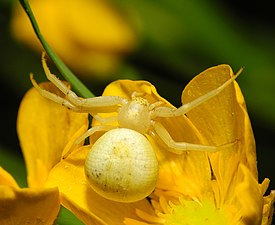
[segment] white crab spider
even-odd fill
[[[88,180],[94,190],[105,198],[117,201],[126,202],[130,202],[139,200],[147,196],[154,190],[158,174],[158,162],[149,141],[145,138],[144,134],[153,134],[159,137],[168,147],[167,149],[173,153],[180,154],[187,150],[215,152],[225,146],[210,146],[181,142],[177,142],[172,139],[168,132],[155,118],[160,117],[174,117],[181,116],[189,112],[189,111],[217,95],[237,78],[241,70],[219,87],[176,109],[165,106],[161,106],[161,102],[150,103],[138,93],[134,92],[130,100],[117,96],[103,96],[84,99],[79,97],[72,91],[53,74],[50,71],[47,66],[43,54],[42,61],[43,68],[47,77],[66,97],[65,99],[46,90],[41,89],[31,75],[31,81],[33,85],[39,92],[43,96],[76,112],[88,112],[103,125],[92,127],[77,139],[74,146],[78,144],[86,138],[99,131],[106,132],[93,146],[86,159],[85,170]],[[101,118],[97,113],[106,113],[109,112],[117,112],[117,117]],[[111,126],[106,124],[117,120],[118,126]],[[73,148],[62,157],[65,158],[69,155]]]

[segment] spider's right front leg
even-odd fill
[[[183,115],[187,113],[198,106],[206,102],[210,99],[218,95],[219,94],[227,87],[239,76],[242,71],[242,67],[239,71],[224,83],[215,89],[212,90],[205,94],[200,96],[192,101],[184,104],[180,107],[179,108],[159,107],[155,108],[153,115],[153,117],[174,117]]]
[[[94,113],[101,112],[112,112],[116,111],[119,106],[119,105],[126,104],[127,100],[119,96],[102,96],[91,98],[89,98],[85,99],[78,96],[71,90],[60,80],[53,74],[50,71],[46,63],[45,56],[45,51],[42,55],[42,65],[47,78],[50,81],[65,95],[68,101],[82,112],[88,112],[90,111]],[[48,96],[50,95],[45,96],[48,97]]]
[[[30,74],[30,78],[31,82],[36,89],[39,93],[42,96],[58,104],[65,106],[67,108],[72,110],[76,112],[80,112],[80,109],[67,100],[57,95],[46,90],[41,88],[34,79],[33,76],[33,74]]]

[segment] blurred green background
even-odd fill
[[[203,70],[212,66],[224,63],[231,65],[235,73],[241,66],[246,68],[238,80],[244,94],[256,139],[259,175],[259,182],[266,177],[271,178],[271,184],[269,190],[275,189],[275,164],[274,160],[275,152],[273,140],[275,136],[275,32],[275,19],[271,1],[255,1],[181,0],[161,0],[157,1],[139,0],[111,0],[105,3],[110,4],[133,30],[135,47],[125,50],[116,50],[112,52],[112,57],[119,58],[119,64],[107,71],[80,71],[72,64],[75,74],[81,74],[80,78],[95,94],[99,95],[110,81],[120,78],[145,79],[153,83],[157,88],[160,94],[175,105],[179,107],[181,92],[190,79]],[[14,33],[11,32],[11,20],[16,1],[0,0],[0,54],[1,105],[0,164],[14,175],[21,186],[26,186],[24,165],[16,133],[16,118],[20,100],[31,85],[28,77],[30,72],[35,73],[39,80],[45,80],[40,61],[40,53],[14,37]],[[64,20],[63,14],[66,9],[60,8],[60,17]],[[24,34],[24,28],[16,33],[18,37]],[[87,20],[87,29],[93,29]],[[105,54],[108,50],[102,48]]]

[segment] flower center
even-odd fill
[[[181,200],[179,205],[169,204],[169,209],[170,213],[161,215],[165,218],[165,225],[215,225],[219,224],[222,225],[228,224],[228,221],[225,212],[221,209],[216,208],[213,202],[205,201],[201,203],[194,201]]]
[[[160,208],[158,207],[161,212],[158,212],[157,215],[151,215],[147,213],[140,210],[135,211],[142,221],[140,221],[128,218],[125,219],[124,224],[129,225],[150,225],[154,224],[165,225],[223,225],[233,224],[228,221],[225,210],[216,208],[214,202],[209,201],[205,200],[201,202],[189,200],[185,200],[181,198],[177,204],[171,202],[167,202],[163,198],[160,202]]]

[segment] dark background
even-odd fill
[[[274,9],[270,1],[220,1],[216,0],[204,1],[193,1],[199,5],[205,4],[214,11],[204,13],[213,18],[213,12],[221,21],[214,18],[214,22],[221,22],[235,35],[231,37],[224,36],[218,32],[220,27],[213,26],[196,21],[201,15],[196,15],[196,11],[189,15],[181,8],[177,7],[178,1],[160,1],[149,6],[142,1],[130,1],[131,5],[125,1],[113,1],[127,10],[133,6],[144,20],[144,27],[148,26],[149,33],[145,33],[139,48],[125,59],[125,64],[132,67],[139,78],[148,80],[155,84],[161,95],[176,105],[180,105],[180,94],[183,88],[191,78],[208,67],[222,63],[231,64],[235,72],[241,66],[245,66],[245,70],[238,80],[246,99],[257,145],[257,150],[259,177],[260,182],[266,177],[271,179],[270,190],[275,188],[275,166],[274,159],[275,151],[274,147],[275,127],[275,82],[274,50],[275,38],[275,22]],[[40,55],[12,38],[9,27],[12,5],[12,1],[1,1],[0,3],[0,90],[1,103],[0,118],[0,152],[13,162],[7,161],[1,163],[10,163],[16,166],[17,162],[23,163],[16,132],[16,120],[19,104],[24,94],[31,86],[28,75],[31,71],[37,74],[43,74],[40,64]],[[151,10],[159,10],[160,14],[166,12],[175,15],[175,19],[179,20],[183,27],[199,27],[193,30],[194,42],[188,42],[181,45],[181,36],[173,40],[165,31],[165,25],[155,32],[163,31],[155,40],[154,35],[146,16],[150,15]],[[98,81],[86,78],[82,79],[96,94],[100,94],[106,84],[116,77]],[[199,24],[202,29],[209,25],[208,32],[200,33]],[[21,170],[19,175],[15,174],[16,178],[24,182],[20,176],[25,172]],[[157,18],[151,17],[149,23],[157,23]],[[146,14],[141,10],[146,7]],[[164,39],[160,37],[167,37],[167,43]],[[124,74],[120,70],[116,73]],[[153,6],[158,3],[158,7]]]

